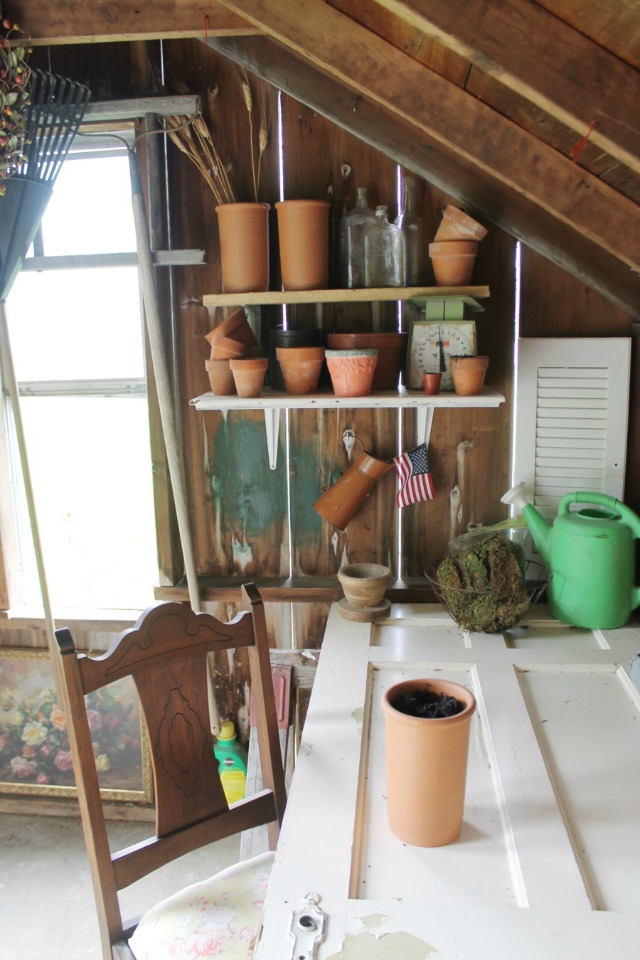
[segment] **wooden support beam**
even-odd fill
[[[320,0],[299,0],[294,4],[282,4],[277,0],[220,0],[225,5],[254,24],[261,31],[320,69],[323,73],[397,117],[414,129],[416,137],[425,137],[447,149],[452,149],[466,162],[474,165],[479,176],[497,181],[509,192],[519,191],[564,224],[571,225],[633,270],[640,271],[640,208],[518,126]],[[331,38],[331,43],[319,43],[321,37]]]
[[[638,110],[639,75],[636,70],[541,7],[526,0],[502,0],[497,4],[480,4],[459,0],[376,0],[380,5],[412,27],[433,38],[574,131],[578,140],[595,124],[590,134],[591,142],[635,171],[640,172],[640,124]]]
[[[133,4],[122,0],[111,0],[107,3],[97,3],[93,0],[5,0],[2,6],[4,17],[19,25],[33,46],[161,39],[202,38],[206,36],[228,36],[248,34],[256,32],[242,18],[221,7],[216,1],[202,2],[195,0],[156,0],[152,3]]]
[[[415,125],[396,112],[392,104],[383,106],[352,90],[346,84],[321,73],[304,59],[264,37],[240,38],[211,38],[210,46],[354,134],[444,191],[469,209],[496,223],[526,244],[636,316],[640,301],[638,221],[638,207],[608,188],[613,207],[620,203],[631,215],[622,231],[635,230],[635,268],[610,251],[591,230],[589,236],[571,216],[557,216],[549,200],[544,205],[535,201],[536,179],[544,175],[533,158],[531,171],[522,171],[524,183],[532,182],[533,191],[520,183],[506,181],[502,173],[485,164],[479,166],[473,156],[423,129],[417,136]],[[560,164],[572,174],[581,172],[542,144],[536,144],[546,154],[547,176],[554,177],[554,164]],[[431,86],[431,73],[424,69],[418,84],[426,86],[427,96],[438,96]],[[518,129],[513,124],[514,139],[505,134],[506,149],[517,150]],[[561,209],[580,188],[573,185],[568,196],[558,195]],[[474,111],[473,98],[458,91],[469,103],[467,110]],[[478,137],[484,136],[483,127],[478,120]],[[600,216],[606,220],[606,209]]]

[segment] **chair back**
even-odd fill
[[[253,827],[269,824],[270,849],[275,847],[286,801],[264,609],[258,590],[253,583],[242,586],[244,610],[227,623],[176,602],[161,602],[144,611],[134,627],[124,632],[104,655],[92,658],[78,652],[67,628],[55,631],[61,655],[61,675],[76,782],[103,943],[111,945],[131,933],[132,926],[121,919],[118,891],[172,860],[199,847]],[[135,682],[148,735],[154,786],[156,836],[111,854],[84,696],[128,675]],[[248,653],[255,722],[265,790],[228,807],[220,777],[211,733],[209,654],[245,647]]]

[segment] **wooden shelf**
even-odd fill
[[[331,603],[336,602],[343,597],[343,592],[337,577],[300,576],[296,577],[252,577],[265,602],[322,602]],[[426,578],[418,577],[394,581],[385,594],[393,602],[433,602],[436,598],[432,587]],[[236,576],[227,578],[200,578],[199,583],[200,598],[204,602],[241,602],[241,581]],[[174,585],[160,585],[155,587],[154,594],[156,600],[166,600],[185,601],[189,600],[189,591],[185,582]]]
[[[476,286],[472,287],[414,287],[392,288],[337,289],[300,291],[278,291],[205,294],[202,299],[203,306],[208,307],[267,305],[279,305],[372,302],[407,300],[438,299],[487,299],[490,295],[489,286]]]
[[[403,388],[394,391],[379,392],[359,397],[340,397],[328,392],[322,392],[301,396],[297,396],[266,389],[258,398],[242,398],[235,396],[217,396],[210,392],[193,399],[189,402],[199,411],[218,410],[246,410],[360,408],[483,408],[496,407],[504,402],[504,396],[496,392],[486,389],[481,395],[464,397],[451,392],[445,392],[431,397],[420,391],[410,391]]]

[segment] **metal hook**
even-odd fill
[[[363,445],[352,429],[347,429],[343,432],[342,439],[347,455],[348,460],[351,460],[352,450],[356,442],[360,444],[363,450],[365,449]]]

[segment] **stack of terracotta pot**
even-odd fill
[[[443,212],[442,222],[435,236],[434,242],[429,245],[429,254],[431,258],[437,286],[462,286],[470,284],[479,242],[487,235],[487,229],[455,206],[448,205]]]
[[[261,371],[263,381],[268,361],[260,356],[260,346],[248,322],[244,309],[238,308],[205,336],[211,347],[210,359],[204,361],[214,395],[223,396],[238,394],[243,396],[260,394],[262,382],[257,394],[244,392],[244,387],[238,388],[234,368],[241,373],[247,369],[247,363],[252,372],[256,369]],[[255,383],[250,389],[255,391]]]

